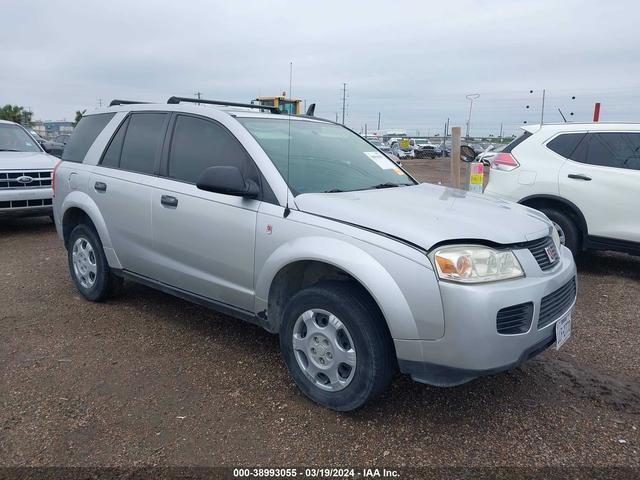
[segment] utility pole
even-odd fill
[[[344,126],[345,122],[345,117],[346,97],[346,83],[343,83],[343,87],[342,104],[342,123]]]
[[[377,129],[380,130],[381,120],[381,114],[379,111],[378,116],[378,120]]]
[[[367,136],[368,131],[367,130],[367,126],[366,122],[364,127],[365,139]]]
[[[546,91],[547,90],[543,89],[542,99],[542,103],[541,120],[541,126],[544,122],[544,117],[545,99]]]
[[[469,140],[470,128],[470,123],[472,111],[473,101],[480,97],[480,94],[469,94],[465,96],[470,102],[470,107],[466,131],[466,136],[467,140]]]
[[[499,139],[500,137],[500,142],[502,142],[503,132],[503,124],[501,121],[500,128],[500,132]]]
[[[194,93],[194,94],[198,99],[199,101],[201,98],[201,92],[197,91],[199,92]]]
[[[339,119],[338,112],[335,112],[335,123],[338,123]]]
[[[100,99],[102,98],[98,99],[99,103],[99,107],[102,108],[102,99]]]

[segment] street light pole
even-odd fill
[[[466,132],[466,136],[467,140],[469,139],[470,129],[470,123],[472,111],[472,108],[474,100],[480,97],[480,94],[469,94],[465,96],[470,102],[469,116],[468,117]]]

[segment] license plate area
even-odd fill
[[[555,328],[556,330],[556,351],[570,338],[571,334],[571,312],[566,314],[566,315],[556,322]]]

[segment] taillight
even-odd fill
[[[498,152],[500,153],[496,153],[491,162],[490,168],[496,170],[506,171],[510,171],[520,166],[516,159],[509,153]]]
[[[55,181],[56,171],[62,162],[60,161],[58,161],[52,172],[51,185],[52,185],[53,193],[53,197],[55,197]]]

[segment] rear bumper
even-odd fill
[[[526,278],[483,285],[464,285],[440,282],[445,320],[445,335],[437,340],[394,340],[401,371],[410,374],[416,381],[441,386],[451,386],[464,383],[476,377],[511,369],[544,350],[555,342],[555,323],[574,308],[575,299],[552,321],[539,328],[538,322],[542,299],[561,288],[576,277],[576,269],[570,251],[563,247],[560,252],[561,260],[551,271],[542,272],[528,250],[518,250],[514,251],[527,273]],[[528,302],[533,302],[533,312],[528,332],[513,334],[498,334],[496,320],[497,314],[501,309]]]
[[[52,213],[52,206],[53,190],[50,188],[27,188],[23,189],[4,189],[0,190],[0,217],[6,217],[48,215]]]

